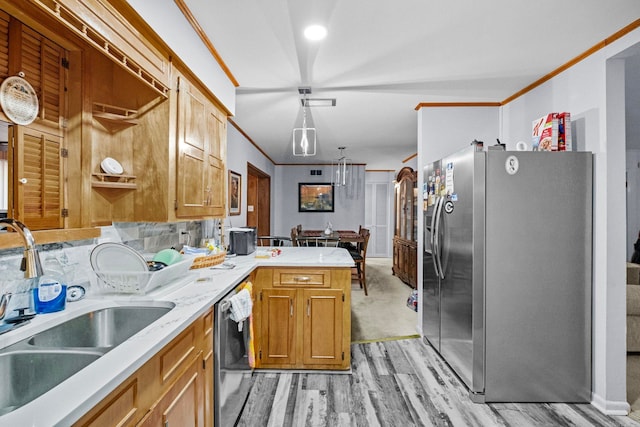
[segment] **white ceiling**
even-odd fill
[[[448,0],[184,0],[238,82],[235,122],[276,164],[328,162],[339,155],[338,146],[347,146],[346,153],[355,163],[367,163],[367,169],[400,169],[403,160],[417,152],[417,114],[414,108],[421,102],[500,102],[616,32],[640,17],[640,0]],[[317,128],[318,154],[314,157],[292,157],[291,130],[302,125],[302,112],[298,87],[312,88],[311,98],[337,98],[337,106],[309,108],[306,123]],[[324,41],[312,43],[303,39],[302,29],[313,22],[327,26],[328,36]]]

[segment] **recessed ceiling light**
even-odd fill
[[[327,31],[325,27],[320,25],[312,25],[305,28],[304,33],[305,37],[310,40],[315,41],[324,39],[327,35]]]

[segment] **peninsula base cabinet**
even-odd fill
[[[158,427],[209,426],[213,425],[213,311],[209,310],[161,350],[76,423],[75,426],[131,426]]]
[[[253,310],[256,359],[256,368],[283,369],[322,369],[345,370],[350,368],[350,349],[351,333],[350,300],[351,274],[349,268],[277,268],[261,267],[252,274],[256,303]]]

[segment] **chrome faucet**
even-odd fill
[[[39,254],[35,246],[35,241],[29,229],[25,225],[18,221],[10,218],[0,219],[0,229],[5,228],[10,228],[19,234],[23,240],[25,249],[24,250],[23,257],[20,270],[24,271],[24,278],[36,278],[43,275],[43,270],[39,256]]]

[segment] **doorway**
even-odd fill
[[[270,214],[270,208],[271,192],[270,188],[271,182],[271,177],[250,163],[247,163],[247,204],[246,221],[248,227],[256,227],[258,236],[267,236],[271,235],[270,226],[271,221]]]

